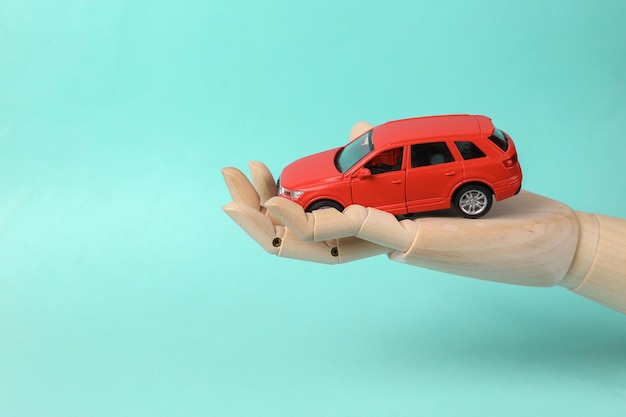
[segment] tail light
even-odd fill
[[[518,157],[516,152],[515,152],[512,157],[509,158],[502,161],[502,162],[506,168],[510,168],[514,167],[517,163],[518,161]]]

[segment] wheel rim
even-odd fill
[[[470,215],[475,215],[479,214],[485,210],[487,206],[488,202],[487,197],[485,193],[479,190],[469,190],[462,194],[459,200],[459,206],[463,213]]]

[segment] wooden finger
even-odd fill
[[[257,211],[260,211],[260,200],[259,195],[246,176],[239,170],[233,167],[225,167],[221,171],[232,198],[236,202],[244,204]]]
[[[279,250],[278,256],[318,263],[331,264],[338,264],[341,260],[337,255],[333,245],[325,242],[314,242],[301,240],[295,233],[285,228],[286,232]]]
[[[359,229],[354,235],[357,237],[368,241],[394,250],[403,252],[409,249],[414,240],[417,227],[413,222],[406,220],[400,223],[395,216],[387,212],[371,208],[367,208],[357,205],[352,205],[344,210],[344,216],[352,219],[360,225]]]
[[[238,202],[231,202],[223,207],[224,211],[249,235],[265,250],[269,253],[274,254],[278,254],[280,245],[284,236],[285,232],[284,228],[273,224],[271,220],[259,211],[252,208],[246,204]]]
[[[352,127],[350,132],[349,135],[349,140],[351,141],[355,139],[364,133],[372,129],[373,127],[371,124],[365,121],[359,121]]]
[[[335,264],[348,262],[389,252],[389,249],[356,238],[338,239],[323,242],[303,241],[295,234],[285,227],[273,225],[271,219],[243,203],[232,202],[222,208],[225,212],[268,253],[283,257],[318,263]]]
[[[286,226],[301,239],[307,241],[321,241],[351,236],[355,235],[361,226],[361,222],[357,219],[352,218],[347,216],[333,208],[329,208],[316,210],[311,213],[305,213],[301,206],[287,199],[280,197],[274,197],[267,201],[265,205],[268,210]]]
[[[276,190],[277,185],[275,179],[266,165],[258,161],[250,161],[249,166],[252,182],[259,196],[261,205],[265,204],[268,199],[276,195],[277,189]]]
[[[392,250],[387,247],[383,246],[354,237],[347,237],[347,238],[336,239],[337,256],[339,259],[339,263],[345,263],[382,254],[389,254]]]

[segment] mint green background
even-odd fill
[[[622,1],[366,1],[177,1],[79,1],[47,2],[4,0],[0,3],[0,416],[463,416],[553,416],[626,415],[626,317],[560,288],[534,289],[483,282],[395,264],[382,257],[331,267],[266,256],[220,209],[230,199],[218,169],[225,166],[245,167],[248,160],[262,160],[277,174],[284,165],[299,157],[345,143],[350,126],[361,118],[376,123],[409,116],[464,112],[486,114],[515,138],[525,175],[525,187],[583,210],[626,217],[624,170],[626,115],[626,3]]]

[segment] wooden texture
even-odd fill
[[[236,168],[223,168],[224,178],[234,200],[223,208],[265,251],[278,256],[329,264],[343,263],[385,253],[393,260],[413,265],[480,279],[520,285],[539,286],[561,285],[581,295],[626,314],[626,220],[574,211],[564,204],[524,190],[515,197],[496,203],[488,215],[479,219],[469,220],[445,211],[418,215],[411,219],[400,220],[388,213],[356,205],[348,207],[342,212],[329,208],[307,213],[297,204],[281,197],[273,196],[275,182],[269,170],[261,162],[252,162],[250,168],[254,185]]]
[[[427,268],[480,279],[528,286],[553,286],[562,280],[569,268],[575,253],[578,234],[578,223],[574,212],[568,207],[556,201],[523,190],[519,195],[495,204],[491,212],[483,218],[473,220],[457,217],[430,217],[417,220],[417,236],[412,246],[404,253],[391,253],[391,259]]]
[[[583,296],[622,312],[626,314],[626,220],[602,215],[577,212],[580,223],[580,237],[575,258],[567,275],[560,284]]]
[[[365,121],[358,121],[352,128],[349,134],[349,141],[351,141],[355,139],[364,133],[368,131],[374,127],[369,123]]]

